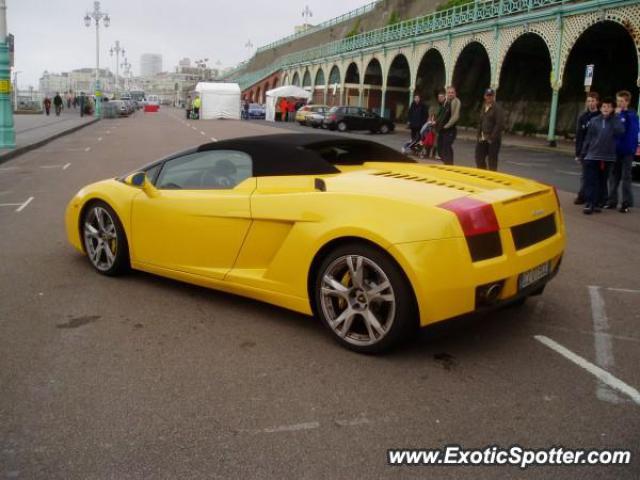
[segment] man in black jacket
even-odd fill
[[[488,170],[497,171],[498,159],[498,154],[500,149],[502,133],[504,126],[504,114],[502,109],[495,101],[495,91],[490,88],[485,90],[484,99],[484,104],[481,111],[480,119],[477,136],[477,143],[475,153],[476,168],[487,169],[487,158],[488,160]]]
[[[428,110],[426,106],[422,103],[419,95],[415,95],[414,100],[411,105],[409,109],[408,116],[408,123],[411,130],[411,136],[412,140],[416,140],[422,127],[427,120],[428,116]]]
[[[599,95],[595,92],[591,92],[587,95],[586,104],[586,109],[579,117],[577,122],[575,142],[575,161],[581,163],[582,167],[582,172],[580,178],[580,186],[579,191],[574,201],[574,204],[581,205],[585,203],[584,182],[585,173],[584,170],[584,163],[580,160],[582,149],[590,121],[599,114]]]

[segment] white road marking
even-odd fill
[[[62,168],[62,170],[65,170],[72,164],[69,162],[65,164]]]
[[[628,396],[638,405],[640,405],[640,393],[634,388],[615,377],[606,371],[574,353],[548,337],[541,335],[535,335],[534,338],[538,341],[561,355],[593,375],[602,382],[608,385],[612,388]]]
[[[340,426],[354,426],[361,425],[370,424],[373,422],[372,421],[366,418],[362,417],[359,418],[343,420],[337,418],[334,423]]]
[[[91,149],[91,147],[87,147],[83,150],[86,152],[89,152]]]
[[[98,141],[102,141],[102,137],[98,137],[97,141],[98,139]]]
[[[217,142],[218,140],[214,137],[212,137],[210,138],[212,142]]]
[[[20,212],[26,208],[31,202],[34,198],[35,197],[31,196],[22,204],[18,207],[15,211],[19,213]]]
[[[191,126],[190,123],[186,123],[186,126],[189,127]]]
[[[613,288],[606,288],[606,290],[619,292],[630,293],[640,293],[640,290],[634,289]]]
[[[267,433],[289,432],[296,431],[307,430],[319,428],[320,424],[319,422],[308,422],[306,423],[295,424],[289,425],[284,425],[273,427],[265,428],[260,431]]]
[[[106,132],[107,136],[108,135],[111,133],[108,129]]]
[[[190,127],[194,130],[196,130],[198,129],[194,126]]]
[[[611,338],[607,335],[609,328],[608,318],[606,312],[604,299],[598,286],[588,286],[590,298],[594,332],[594,342],[596,357],[596,364],[604,369],[610,369],[615,366],[615,361],[613,355],[613,350]],[[609,390],[603,383],[599,383],[597,390],[597,397],[602,400],[611,401],[615,403],[618,399],[617,395]]]
[[[205,132],[204,131],[200,131],[200,134],[204,136],[205,134]]]
[[[562,170],[556,170],[556,172],[568,175],[575,176],[579,176],[582,174],[579,172],[570,171]]]
[[[40,168],[49,169],[56,168],[60,168],[63,166],[61,165],[41,165]]]
[[[0,167],[0,171],[9,171],[18,169],[20,167]]]
[[[533,166],[533,164],[531,163],[521,162],[507,161],[506,163],[512,164],[513,165],[529,167]]]
[[[0,203],[0,207],[17,206],[21,205],[23,204],[15,203]]]

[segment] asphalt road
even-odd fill
[[[12,479],[330,479],[425,478],[637,479],[640,474],[640,399],[633,396],[640,387],[640,296],[638,248],[640,217],[636,210],[625,216],[614,211],[587,217],[571,204],[572,194],[561,191],[569,241],[561,272],[542,295],[524,305],[485,316],[458,319],[426,329],[404,349],[385,356],[363,356],[341,349],[315,320],[268,305],[139,273],[116,279],[95,274],[87,261],[66,243],[62,218],[66,203],[79,188],[92,181],[121,174],[165,154],[212,139],[283,131],[263,123],[227,121],[182,122],[182,111],[164,109],[159,113],[99,122],[0,166],[0,227],[0,477]],[[522,471],[514,467],[388,467],[387,448],[440,448],[449,443],[467,447],[502,446],[632,449],[632,464],[615,466],[535,467]],[[568,158],[506,148],[502,159],[505,170],[548,179],[567,191],[576,178],[557,172],[571,168]],[[593,375],[595,365],[610,373],[608,387]],[[548,338],[578,356],[569,358],[549,347]],[[459,158],[469,164],[470,145],[459,142]],[[383,141],[402,141],[398,134]]]

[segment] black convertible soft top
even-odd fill
[[[335,165],[360,165],[366,162],[391,162],[416,163],[412,159],[391,148],[376,142],[327,134],[294,134],[275,134],[235,138],[205,144],[173,154],[144,166],[119,178],[121,182],[126,176],[139,171],[146,171],[164,162],[192,153],[213,150],[233,150],[245,152],[252,158],[253,169],[252,176],[316,175],[339,173]]]
[[[292,134],[276,134],[229,139],[202,145],[196,151],[221,150],[233,150],[245,152],[253,158],[253,176],[270,176],[328,174],[340,172],[335,165],[357,165],[375,161],[413,163],[414,161],[395,150],[379,143],[366,140],[354,139],[336,135],[318,134]]]

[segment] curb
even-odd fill
[[[0,155],[0,164],[2,164],[25,153],[38,148],[60,137],[70,134],[95,123],[102,119],[98,118],[57,133],[51,136],[27,145],[12,150],[4,154]]]

